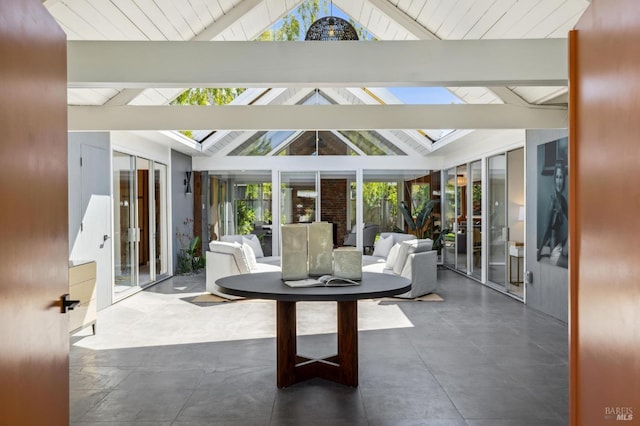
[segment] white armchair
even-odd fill
[[[206,290],[211,293],[230,299],[238,299],[238,297],[227,295],[221,292],[219,287],[214,283],[217,279],[231,275],[280,270],[279,262],[279,258],[272,257],[268,258],[263,257],[259,258],[265,262],[258,261],[252,248],[247,242],[243,243],[223,241],[211,241],[209,245],[209,251],[206,252]],[[278,266],[270,263],[265,263],[268,262],[278,262]]]

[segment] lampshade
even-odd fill
[[[341,18],[333,16],[328,16],[319,19],[312,23],[305,36],[305,40],[320,41],[334,41],[355,40],[359,40],[357,33],[353,26],[347,21]]]

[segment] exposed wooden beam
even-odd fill
[[[68,41],[68,87],[86,88],[115,87],[304,87],[475,86],[563,86],[567,84],[567,41],[563,39],[526,39],[519,40],[391,41],[359,42],[234,42],[110,41]]]
[[[454,105],[280,105],[248,106],[124,106],[118,107],[72,106],[68,109],[69,131],[147,130],[176,130],[180,129],[201,130],[211,129],[248,131],[253,130],[336,130],[445,128],[460,129],[511,129],[534,128],[567,128],[567,109],[558,107],[522,107],[511,105]]]

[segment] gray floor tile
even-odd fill
[[[279,422],[286,421],[305,425],[308,420],[327,422],[330,421],[343,423],[365,421],[366,417],[359,389],[334,384],[318,379],[305,383],[298,384],[278,391],[273,411],[273,422]]]
[[[205,372],[201,370],[158,370],[151,368],[140,368],[130,374],[118,385],[118,389],[129,390],[164,389],[168,388],[177,389],[195,389],[199,384]]]
[[[417,419],[438,419],[459,420],[463,419],[459,412],[444,391],[439,388],[410,388],[397,388],[392,392],[385,388],[367,389],[361,389],[367,416],[371,420],[382,421],[380,420],[395,421]]]
[[[165,422],[175,420],[180,411],[187,401],[193,390],[174,389],[160,388],[162,389],[128,390],[114,390],[109,392],[100,402],[81,417],[80,421],[110,421],[129,422],[146,421]]]
[[[122,368],[120,367],[104,367],[89,366],[85,367],[70,367],[70,385],[72,390],[90,389],[95,390],[106,390],[114,388],[124,380],[134,371],[133,367]],[[72,365],[80,365],[77,363],[72,363]]]
[[[447,394],[465,419],[523,419],[558,420],[557,414],[545,403],[527,389],[515,383],[511,383],[504,386],[478,386],[472,385],[451,387],[447,389]]]
[[[271,389],[231,389],[219,387],[217,388],[203,388],[195,390],[186,402],[177,419],[179,421],[207,421],[211,424],[218,422],[237,422],[241,424],[246,421],[260,422],[270,418],[274,403],[276,392],[275,387]]]
[[[369,426],[467,426],[467,421],[460,419],[394,419],[390,420],[378,419],[369,422]]]

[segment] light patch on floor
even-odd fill
[[[141,292],[98,313],[97,335],[91,335],[90,328],[79,332],[74,336],[81,337],[73,345],[95,350],[190,344],[191,343],[214,342],[268,338],[274,339],[276,327],[276,302],[268,300],[247,300],[229,303],[196,304],[189,302],[198,294],[190,293],[169,294],[148,292]],[[297,306],[297,326],[298,336],[335,333],[337,325],[336,302],[299,302]],[[376,301],[367,300],[358,302],[359,331],[414,327],[397,304],[382,304]]]

